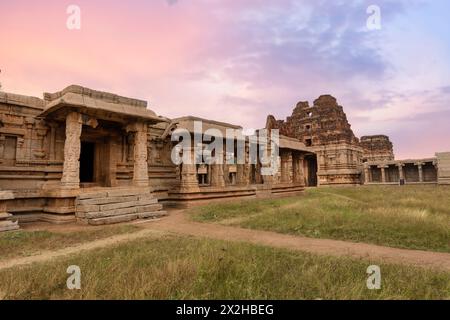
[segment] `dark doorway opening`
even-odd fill
[[[90,183],[94,182],[94,172],[95,150],[95,143],[89,142],[81,142],[80,165],[80,183]]]
[[[305,156],[306,166],[306,174],[307,172],[306,179],[306,186],[311,187],[317,186],[318,184],[317,173],[318,171],[317,158],[315,155],[307,155],[309,156]]]

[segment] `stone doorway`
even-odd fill
[[[117,162],[115,158],[116,152],[114,152],[114,145],[111,137],[105,136],[107,137],[98,137],[94,139],[90,138],[81,139],[80,162],[80,187],[84,188],[97,187],[111,187],[116,186],[116,176],[115,163]]]
[[[85,142],[81,142],[80,163],[80,183],[85,184],[91,184],[95,182],[95,174],[94,170],[95,166],[95,143],[91,142],[83,141]]]

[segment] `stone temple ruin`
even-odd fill
[[[174,130],[181,128],[193,133],[195,121],[202,121],[204,130],[215,129],[225,136],[228,129],[243,131],[241,126],[189,116],[175,119],[164,118],[147,108],[147,102],[76,86],[70,86],[54,94],[45,93],[43,99],[0,92],[0,231],[16,230],[22,223],[40,221],[58,224],[77,222],[92,225],[97,225],[160,217],[167,214],[164,207],[184,207],[217,199],[274,197],[301,193],[308,186],[382,184],[417,183],[450,184],[450,153],[439,153],[435,158],[400,161],[394,160],[393,145],[386,136],[362,137],[360,141],[354,134],[342,107],[329,95],[319,97],[311,106],[306,102],[300,102],[286,121],[280,121],[271,116],[267,118],[266,130],[280,130],[278,172],[271,177],[260,174],[265,165],[259,162],[198,164],[184,163],[177,165],[172,162],[171,153],[175,144],[171,138]],[[195,157],[198,149],[206,148],[205,144],[196,144],[193,138],[187,154],[182,156]],[[244,145],[247,155],[251,144],[249,137],[235,137],[233,143]],[[215,150],[217,158],[229,159],[235,157],[234,152]]]

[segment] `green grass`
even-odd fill
[[[45,250],[53,250],[67,247],[69,246],[104,238],[119,234],[127,233],[139,230],[138,226],[122,225],[120,226],[110,226],[99,229],[87,229],[82,231],[61,233],[57,232],[41,231],[24,231],[24,230],[2,233],[0,233],[0,261],[17,257],[21,257],[33,255]]]
[[[382,290],[368,290],[366,286],[366,269],[372,262],[344,258],[326,257],[304,253],[240,243],[235,243],[194,238],[157,235],[100,250],[84,252],[72,257],[64,258],[19,269],[10,269],[0,272],[0,298],[11,299],[450,299],[450,273],[441,272],[403,266],[379,264],[381,268]],[[70,291],[66,288],[67,268],[71,265],[78,265],[81,269],[81,290]]]
[[[450,188],[433,186],[415,186],[393,187],[370,186],[372,187],[328,188],[308,189],[304,196],[274,200],[254,200],[225,204],[213,204],[208,206],[195,208],[190,211],[193,219],[197,221],[219,223],[249,228],[317,238],[325,238],[370,243],[387,246],[412,249],[419,249],[433,251],[450,252]]]

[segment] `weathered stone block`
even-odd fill
[[[147,212],[139,213],[138,215],[139,219],[143,219],[156,218],[166,216],[169,214],[165,211],[156,211],[154,212]]]
[[[137,213],[152,212],[160,210],[162,210],[163,206],[160,204],[153,204],[155,205],[151,205],[140,207],[137,208]]]
[[[100,205],[80,205],[76,206],[76,211],[77,213],[86,212],[93,212],[100,211]]]
[[[77,205],[101,205],[113,203],[127,202],[131,201],[135,201],[139,200],[137,196],[125,196],[121,197],[108,197],[104,198],[92,199],[81,200],[77,201]]]
[[[107,197],[108,193],[106,192],[87,192],[85,193],[81,193],[78,197],[78,199],[82,200],[87,199],[92,199],[103,198]]]
[[[102,205],[99,206],[99,211],[107,211],[120,209],[125,208],[134,207],[138,205],[139,205],[139,201],[130,201],[128,202],[123,202],[110,204]]]
[[[95,212],[90,212],[85,214],[85,217],[89,219],[104,217],[114,216],[119,215],[132,214],[136,213],[136,207],[131,207],[127,208],[119,209],[105,211]]]
[[[18,222],[14,222],[10,221],[6,220],[8,221],[0,221],[0,232],[6,231],[10,231],[19,229],[19,227]]]
[[[100,225],[113,224],[118,223],[127,222],[138,219],[138,215],[136,214],[125,214],[127,215],[122,215],[110,217],[106,217],[93,219],[89,219],[88,222],[91,225]]]

